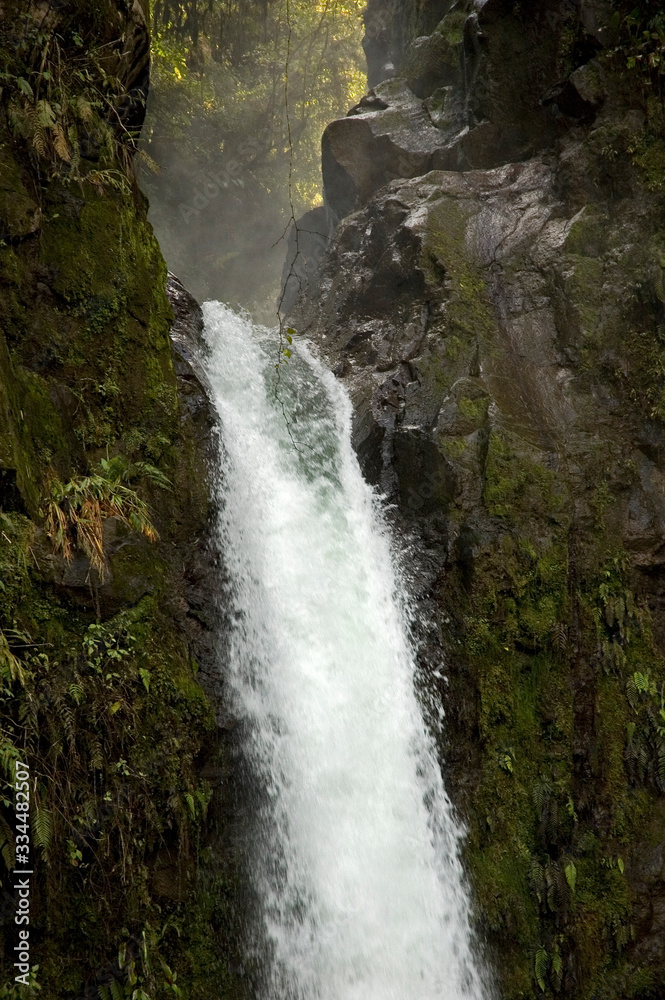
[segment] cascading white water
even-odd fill
[[[468,905],[458,853],[459,836],[414,690],[414,665],[388,537],[375,497],[363,480],[350,443],[351,406],[342,386],[301,345],[280,375],[280,402],[274,388],[275,337],[219,303],[206,303],[204,312],[210,355],[207,365],[221,422],[224,445],[220,528],[234,611],[230,640],[231,682],[238,712],[249,730],[247,753],[264,784],[253,869],[272,969],[262,1000],[478,1000],[485,994],[470,945]]]

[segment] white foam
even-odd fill
[[[484,994],[470,943],[469,910],[458,853],[459,835],[414,690],[414,665],[388,537],[373,494],[363,480],[350,442],[351,406],[342,386],[301,346],[281,374],[281,396],[298,450],[292,445],[280,401],[274,395],[275,337],[217,302],[203,307],[211,355],[207,365],[220,417],[224,447],[220,532],[236,613],[231,639],[231,685],[249,733],[247,752],[269,787],[268,803],[261,807],[255,877],[272,958],[272,975],[264,1000],[479,1000]]]

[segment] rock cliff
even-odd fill
[[[147,88],[149,48],[147,7],[138,2],[24,4],[6,0],[0,6],[0,753],[3,787],[0,809],[0,996],[27,996],[15,984],[14,864],[13,761],[27,759],[31,774],[30,981],[50,999],[118,996],[226,997],[235,985],[229,956],[236,867],[233,846],[222,841],[220,815],[228,814],[228,747],[215,719],[213,625],[218,614],[208,577],[215,569],[207,541],[211,516],[209,481],[213,420],[195,358],[202,323],[198,306],[166,269],[133,177],[132,161]]]
[[[658,6],[645,4],[627,33],[626,10],[600,0],[410,2],[370,0],[365,18],[370,94],[324,133],[322,151],[327,215],[336,232],[289,321],[315,344],[350,390],[355,410],[355,445],[367,475],[394,505],[396,525],[411,555],[423,684],[447,712],[440,750],[451,793],[468,830],[465,861],[477,904],[479,937],[504,998],[558,995],[601,998],[660,997],[665,974],[665,717],[663,703],[665,635],[665,412],[663,385],[665,354],[665,117],[658,75],[640,69],[646,29]]]

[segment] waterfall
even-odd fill
[[[210,354],[206,364],[220,419],[223,444],[220,531],[230,590],[229,670],[234,706],[247,734],[245,752],[264,785],[257,812],[251,868],[262,911],[260,936],[269,955],[270,971],[260,1000],[480,1000],[485,994],[470,943],[469,908],[458,852],[460,838],[414,689],[414,659],[390,541],[377,500],[363,479],[350,442],[351,404],[343,388],[304,346],[294,346],[292,360],[280,370],[279,397],[275,392],[276,336],[216,302],[203,306]]]

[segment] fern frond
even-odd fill
[[[546,992],[546,979],[549,966],[549,958],[546,950],[541,945],[536,952],[534,964],[534,977],[538,986],[542,992]]]
[[[639,700],[639,696],[633,675],[626,680],[626,696],[629,703],[634,710],[637,710]]]
[[[120,985],[117,980],[113,979],[110,985],[110,993],[113,1000],[124,1000],[124,991]]]
[[[28,105],[26,109],[29,122],[30,136],[33,146],[40,157],[45,158],[47,154],[47,134],[45,129],[41,122],[38,108],[32,105]]]
[[[58,121],[52,128],[54,149],[59,158],[68,164],[72,162],[72,157],[68,142],[62,125]]]
[[[555,945],[551,958],[551,976],[552,984],[556,992],[560,990],[563,978],[563,963],[561,953],[558,945]]]
[[[151,173],[157,175],[161,174],[161,166],[142,148],[138,150],[138,157]]]
[[[665,792],[665,739],[659,738],[656,750],[656,761],[657,783],[661,792]]]
[[[46,501],[47,514],[46,521],[47,533],[56,551],[60,551],[66,560],[71,561],[74,547],[78,547],[86,554],[93,568],[97,570],[101,579],[105,579],[107,567],[103,544],[103,522],[105,518],[115,517],[144,535],[151,542],[158,540],[158,534],[151,521],[147,504],[132,489],[102,475],[95,475],[86,477],[78,477],[65,484],[56,479],[51,482],[51,497]]]
[[[604,613],[606,622],[609,628],[613,627],[615,620],[614,598],[609,597],[606,602],[604,606]]]
[[[566,650],[568,642],[568,626],[562,622],[555,622],[551,629],[552,640],[552,644],[555,649],[561,652]]]
[[[33,809],[32,829],[33,841],[35,845],[47,851],[50,845],[52,837],[53,819],[51,811],[38,805]]]
[[[93,770],[100,770],[103,768],[104,760],[102,745],[98,737],[93,737],[92,747],[90,753],[90,768]]]
[[[14,835],[9,825],[0,813],[0,854],[4,862],[8,872],[13,870],[15,866],[15,844]]]
[[[84,700],[85,694],[83,689],[80,683],[76,682],[71,684],[68,689],[68,693],[77,706]]]
[[[26,681],[25,671],[21,662],[11,651],[4,632],[0,629],[0,677],[4,676],[12,681],[18,681],[24,688]]]
[[[537,859],[532,859],[529,874],[529,884],[532,892],[536,897],[541,904],[546,890],[545,872],[543,866],[539,863]]]
[[[71,100],[72,109],[76,117],[85,124],[89,125],[93,123],[94,117],[94,112],[92,104],[83,96],[77,96]]]
[[[56,121],[56,117],[52,107],[48,101],[42,99],[37,102],[36,110],[39,123],[44,130],[52,128]]]
[[[72,174],[77,175],[79,169],[81,156],[80,149],[80,141],[77,127],[75,123],[71,123],[67,130],[67,138],[69,143],[71,158],[71,168]]]

